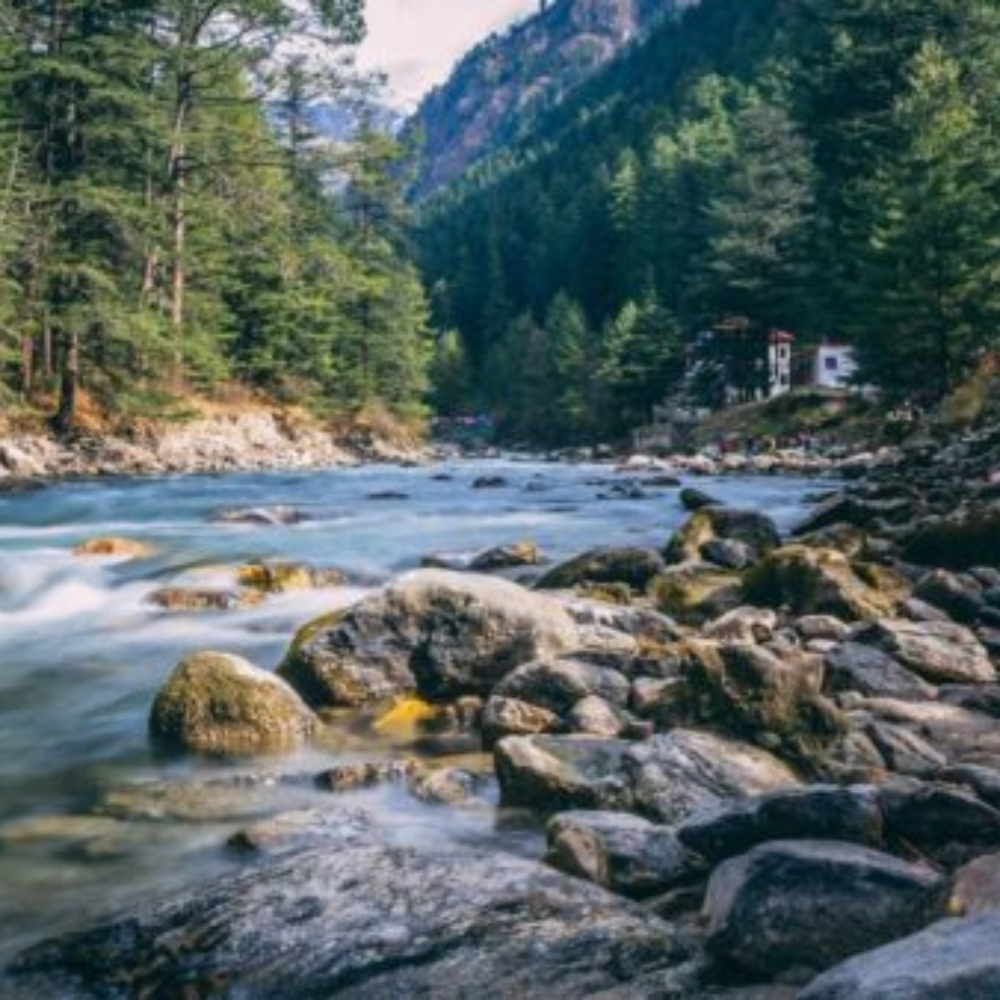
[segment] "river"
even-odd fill
[[[554,561],[597,545],[630,544],[660,546],[685,516],[673,488],[645,487],[645,498],[598,498],[621,478],[605,467],[496,461],[406,469],[382,467],[290,474],[256,474],[64,483],[33,493],[0,497],[0,964],[17,949],[45,935],[84,923],[130,903],[195,883],[240,862],[223,845],[242,818],[323,802],[306,777],[348,756],[392,753],[392,747],[361,737],[348,722],[311,750],[279,760],[232,763],[159,759],[147,746],[147,712],[156,691],[181,656],[201,648],[239,652],[262,666],[275,667],[297,627],[406,569],[431,552],[464,553],[529,537]],[[167,584],[223,584],[241,562],[276,557],[342,569],[351,583],[346,588],[280,596],[253,610],[195,614],[164,613],[147,603],[152,591]],[[354,796],[404,839],[489,839],[510,850],[537,851],[537,830],[501,823],[493,809],[447,809],[422,805],[391,787]],[[730,504],[763,510],[788,529],[817,482],[792,478],[699,479],[697,484]],[[238,526],[213,523],[212,514],[224,508],[292,505],[307,518],[294,526]],[[76,544],[106,534],[152,543],[156,556],[134,561],[73,556]],[[209,806],[170,793],[212,779],[220,788]],[[235,804],[226,802],[227,779],[252,773]],[[472,489],[476,477],[501,475],[507,484],[496,489]],[[406,495],[397,499],[370,499],[385,493]]]

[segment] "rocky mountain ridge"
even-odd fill
[[[427,196],[459,177],[466,169],[489,152],[523,135],[540,114],[557,104],[665,17],[676,16],[698,0],[559,0],[542,6],[537,15],[512,27],[507,33],[491,36],[462,59],[448,81],[427,96],[407,126],[409,133],[420,138],[422,154],[414,192],[417,197]]]

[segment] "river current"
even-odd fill
[[[187,653],[208,648],[238,653],[265,667],[275,667],[299,625],[353,600],[432,553],[466,554],[496,544],[531,538],[551,561],[600,545],[661,545],[685,516],[674,489],[645,485],[641,499],[612,492],[626,478],[605,467],[496,461],[408,469],[376,467],[318,472],[108,480],[59,484],[35,493],[0,496],[0,964],[15,951],[43,936],[84,924],[130,903],[167,894],[241,862],[225,846],[227,835],[251,818],[330,801],[313,788],[307,777],[346,758],[393,753],[393,746],[361,736],[349,723],[306,752],[275,760],[229,763],[158,758],[148,746],[146,727],[151,699],[174,665]],[[150,593],[165,585],[215,585],[230,582],[234,566],[270,557],[340,568],[350,580],[344,588],[278,596],[251,610],[186,614],[161,611],[149,603]],[[406,841],[493,840],[503,849],[538,851],[538,831],[504,823],[493,809],[446,809],[419,804],[400,789],[385,788],[350,796]],[[787,530],[799,516],[816,481],[795,478],[733,477],[696,483],[729,504],[763,510]],[[113,535],[137,539],[154,546],[156,555],[140,560],[74,557],[74,547],[90,538]],[[220,509],[293,506],[305,519],[292,526],[219,524],[212,518]],[[473,481],[484,475],[503,477],[505,486],[474,490]]]

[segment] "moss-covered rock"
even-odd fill
[[[826,614],[851,621],[889,616],[910,591],[904,580],[885,568],[851,561],[840,551],[796,545],[775,550],[744,577],[744,594],[749,603],[772,607],[787,607],[799,615]]]
[[[738,542],[745,546],[754,556],[766,554],[781,544],[780,534],[774,522],[767,516],[756,512],[723,507],[709,506],[696,511],[676,532],[666,548],[665,557],[668,563],[681,563],[704,558],[703,548],[711,542],[722,540]]]
[[[340,586],[346,582],[344,574],[336,569],[318,569],[305,565],[283,562],[250,563],[237,571],[237,582],[243,587],[266,594],[276,594]]]
[[[179,664],[155,699],[150,716],[150,732],[156,742],[171,748],[215,755],[253,754],[294,749],[312,734],[316,719],[293,689],[273,674],[257,668],[244,659],[223,653],[204,652],[190,656]]]
[[[264,594],[255,591],[243,590],[225,590],[205,588],[179,587],[160,588],[149,595],[148,602],[163,610],[173,612],[199,612],[239,610],[258,605],[264,600]]]
[[[742,591],[741,579],[738,574],[707,564],[694,562],[667,568],[654,582],[653,591],[657,607],[666,614],[682,622],[700,623],[717,617],[736,607],[741,603]]]
[[[646,589],[653,578],[664,570],[664,562],[658,553],[649,549],[626,547],[616,547],[591,550],[554,568],[544,575],[537,583],[538,589],[567,589],[584,586],[607,586],[622,585],[640,592]]]

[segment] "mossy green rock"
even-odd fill
[[[655,580],[653,590],[657,606],[662,612],[682,622],[700,623],[712,619],[733,609],[741,603],[742,590],[740,575],[704,563],[686,563],[668,569]]]
[[[774,521],[759,512],[712,506],[697,510],[676,532],[666,548],[665,555],[667,563],[680,563],[700,560],[706,545],[718,539],[739,542],[745,545],[756,554],[766,554],[781,544],[780,535]]]
[[[292,750],[308,738],[315,726],[315,717],[291,687],[272,674],[257,668],[242,658],[222,653],[206,652],[190,656],[178,665],[154,701],[150,719],[150,732],[156,742],[171,748],[213,755],[235,755]]]
[[[747,574],[744,580],[744,594],[749,603],[772,607],[788,607],[797,615],[827,614],[849,621],[873,619],[891,615],[900,602],[908,595],[909,589],[904,580],[885,568],[851,561],[840,551],[796,545],[774,551]]]

